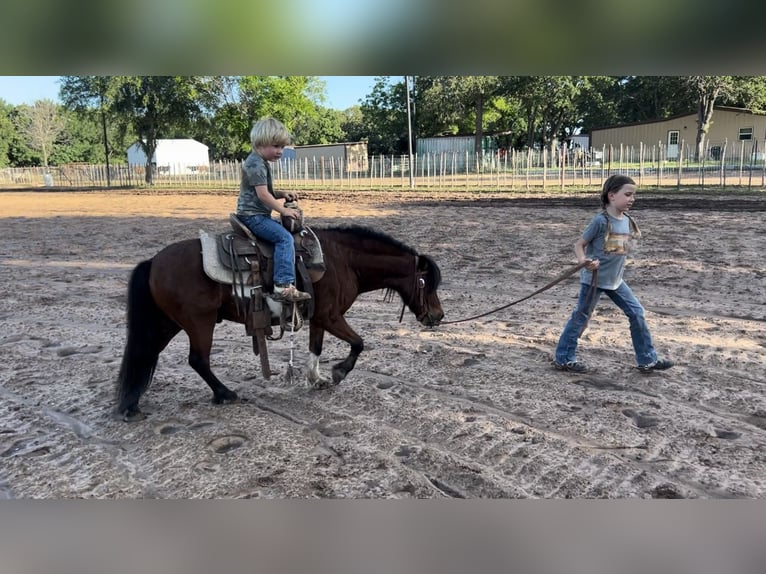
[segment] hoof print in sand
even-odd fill
[[[742,433],[735,431],[726,430],[722,429],[714,429],[714,436],[717,438],[729,440],[733,440],[741,437]]]
[[[242,446],[247,441],[247,437],[240,435],[226,435],[212,440],[209,444],[213,451],[219,454],[225,454]]]
[[[182,430],[181,426],[176,423],[166,423],[156,426],[154,430],[156,434],[165,436],[170,435],[176,434]]]
[[[658,418],[653,416],[647,415],[643,413],[639,413],[631,409],[624,409],[621,413],[632,419],[638,428],[647,428],[657,426],[659,422]]]
[[[661,484],[656,486],[651,493],[652,498],[657,499],[684,499],[686,498],[679,490],[675,485],[669,484]]]

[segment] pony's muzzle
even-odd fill
[[[437,312],[428,312],[418,318],[418,321],[422,324],[429,327],[433,327],[438,326],[444,317],[444,313],[441,310]]]

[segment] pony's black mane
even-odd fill
[[[420,255],[416,250],[400,241],[381,231],[376,229],[359,225],[350,224],[330,227],[315,228],[316,231],[320,231],[336,232],[347,235],[352,235],[360,241],[367,238],[379,241],[417,257],[421,257],[428,261],[427,274],[427,282],[431,290],[435,290],[439,285],[441,281],[441,273],[439,268],[435,261],[429,256],[425,255]]]
[[[400,241],[381,231],[371,228],[353,224],[351,225],[346,225],[318,228],[319,229],[353,235],[357,237],[361,240],[367,238],[380,241],[402,250],[415,256],[419,255],[416,250]]]
[[[441,282],[441,271],[435,261],[427,255],[421,255],[414,249],[380,230],[358,225],[350,224],[352,225],[338,225],[331,227],[315,227],[315,231],[326,231],[340,233],[347,235],[351,235],[360,240],[367,239],[372,239],[386,244],[410,254],[416,257],[421,257],[427,261],[427,283],[431,289],[436,289]]]

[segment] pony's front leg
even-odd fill
[[[316,389],[328,388],[330,381],[321,375],[319,365],[319,357],[312,352],[310,352],[307,364],[307,382],[309,387]]]
[[[353,369],[356,363],[358,357],[364,349],[364,344],[362,338],[351,328],[343,317],[339,317],[325,328],[328,332],[339,339],[346,341],[351,346],[349,355],[342,361],[333,366],[332,373],[332,382],[336,385],[340,383]]]
[[[307,382],[309,387],[318,390],[330,387],[330,380],[323,377],[320,371],[319,364],[319,358],[322,352],[324,329],[311,324],[310,328],[309,343],[310,351],[307,363]]]

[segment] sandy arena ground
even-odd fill
[[[153,384],[140,402],[148,418],[129,424],[112,419],[113,391],[125,339],[125,290],[132,267],[173,241],[196,236],[199,228],[225,231],[235,195],[198,194],[2,192],[0,198],[0,498],[443,498],[766,498],[766,333],[766,272],[763,226],[766,196],[660,196],[641,190],[633,213],[645,233],[625,276],[645,307],[658,351],[678,364],[669,372],[644,375],[635,369],[626,318],[604,297],[581,341],[580,358],[594,368],[584,376],[558,372],[551,367],[551,354],[579,290],[575,276],[523,303],[478,320],[425,330],[408,312],[399,324],[400,303],[384,303],[382,291],[362,296],[346,316],[367,346],[350,377],[330,391],[311,391],[303,383],[309,329],[296,332],[291,350],[300,381],[286,380],[291,354],[290,338],[270,343],[271,364],[280,374],[265,382],[242,325],[226,323],[217,327],[211,367],[244,400],[234,405],[212,406],[210,389],[187,364],[187,338],[182,332],[161,356]],[[572,244],[598,204],[597,196],[548,199],[366,193],[342,196],[305,192],[302,204],[310,225],[351,222],[373,226],[434,257],[442,269],[441,299],[449,321],[475,315],[532,293],[574,263]],[[322,370],[348,354],[347,345],[327,336]]]

